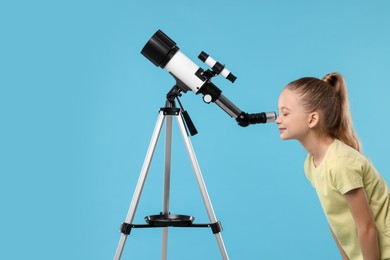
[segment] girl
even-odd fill
[[[276,121],[280,132],[280,136],[282,140],[294,139],[298,140],[308,152],[304,167],[306,175],[316,191],[329,224],[333,236],[343,259],[356,260],[369,260],[390,259],[390,194],[387,185],[372,165],[361,153],[361,146],[352,125],[346,86],[343,77],[337,73],[331,73],[320,79],[308,77],[299,79],[288,84],[280,95],[278,103],[279,111],[279,116]]]

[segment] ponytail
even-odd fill
[[[340,103],[340,110],[339,112],[340,116],[340,120],[337,128],[333,129],[333,133],[334,137],[342,141],[353,148],[360,152],[361,150],[361,144],[353,127],[352,117],[350,111],[349,102],[346,84],[344,79],[342,75],[338,73],[331,73],[324,76],[323,81],[333,88],[338,99]]]
[[[360,152],[361,150],[361,145],[353,127],[351,113],[350,114],[348,95],[346,85],[344,79],[340,73],[329,73],[322,80],[311,77],[307,77],[299,79],[288,84],[286,88],[297,91],[301,96],[301,101],[306,111],[312,112],[317,110],[321,112],[323,118],[321,125],[325,132],[333,138],[338,139]]]

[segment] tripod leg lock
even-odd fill
[[[223,229],[222,225],[220,221],[218,221],[218,222],[210,224],[211,229],[214,235],[215,234],[220,233]]]
[[[120,227],[120,232],[126,235],[129,235],[133,226],[132,224],[129,224],[125,222],[123,222]]]

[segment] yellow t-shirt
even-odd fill
[[[348,256],[350,260],[363,260],[357,233],[357,229],[347,203],[343,195],[349,191],[354,189],[364,187],[377,227],[380,247],[381,259],[390,259],[390,193],[387,185],[370,162],[359,152],[338,140],[335,140],[328,149],[323,160],[318,167],[314,167],[313,158],[309,153],[304,165],[306,176],[315,188],[325,214],[328,220],[329,224],[343,249]]]

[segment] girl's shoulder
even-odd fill
[[[361,174],[368,171],[373,167],[370,161],[361,153],[353,148],[338,140],[336,140],[334,144],[330,147],[326,162],[327,168],[331,173],[350,172],[358,172]]]
[[[366,161],[366,157],[358,151],[339,140],[336,139],[333,144],[329,147],[329,149],[327,153],[327,158],[330,160],[337,160],[335,161],[346,159],[346,158],[358,160]]]

